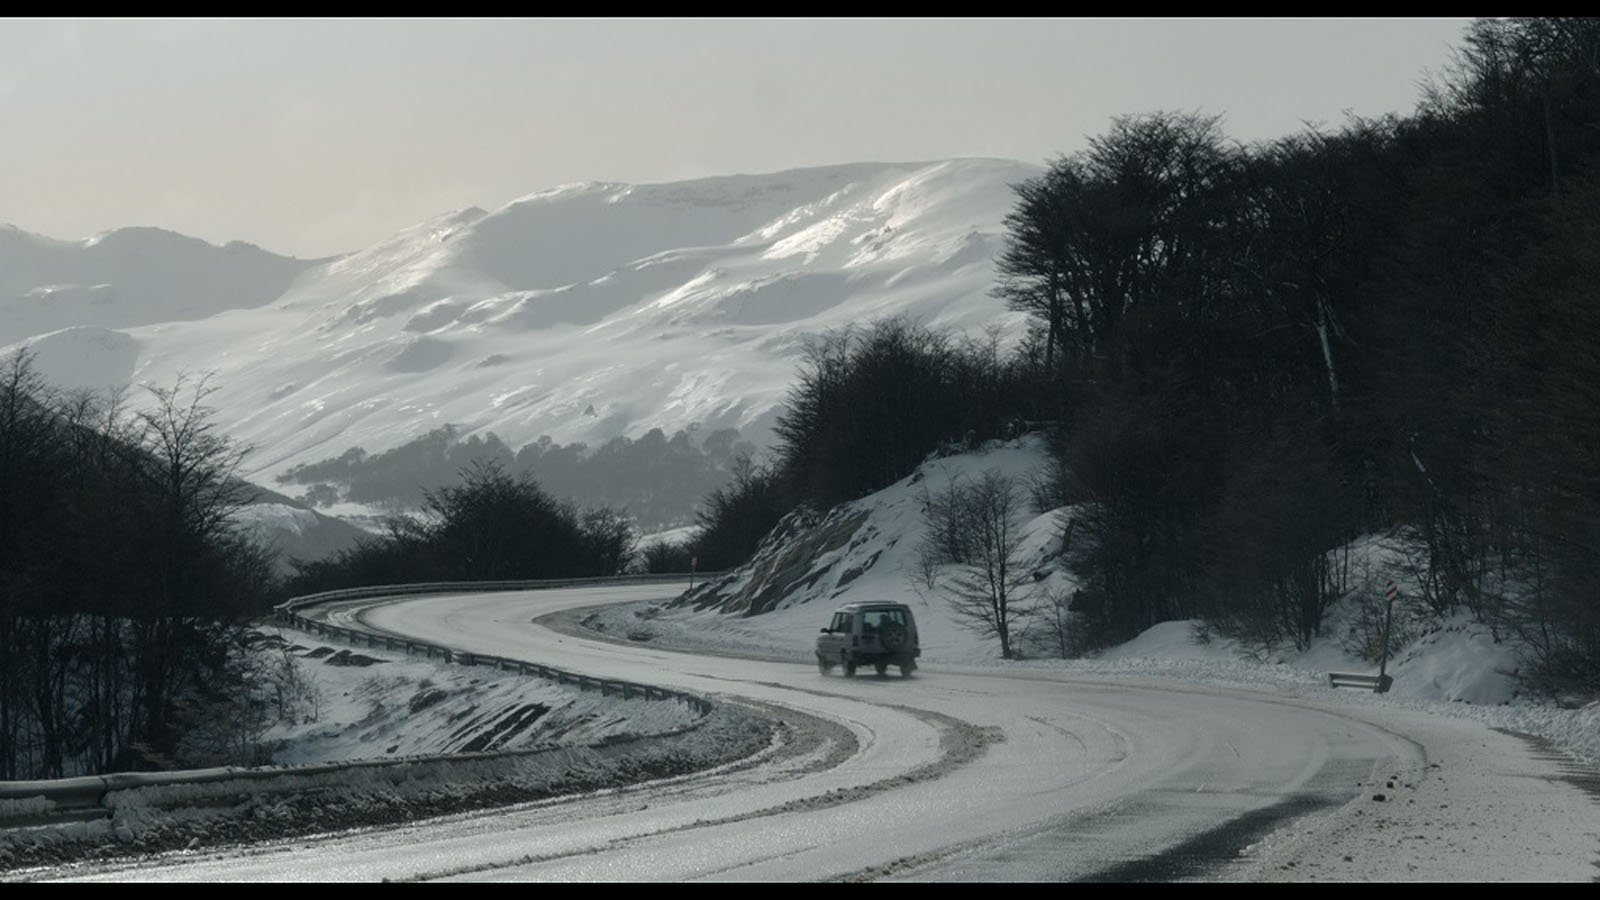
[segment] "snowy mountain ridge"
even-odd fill
[[[135,327],[166,321],[203,318],[228,309],[259,306],[280,296],[300,274],[318,263],[280,256],[239,241],[220,247],[163,229],[144,227],[122,228],[75,242],[42,237],[9,225],[0,227],[0,347],[57,330],[78,327],[111,328]]]
[[[810,335],[897,315],[974,334],[994,326],[1017,335],[1023,320],[989,295],[1015,184],[1039,173],[1037,166],[1004,160],[967,159],[927,163],[865,163],[649,185],[585,182],[533,192],[492,211],[470,208],[437,216],[356,253],[326,261],[262,261],[252,247],[209,248],[260,266],[235,278],[231,301],[196,287],[177,302],[151,305],[142,316],[32,319],[18,315],[0,341],[28,342],[44,375],[65,386],[171,385],[181,373],[209,373],[210,401],[223,432],[254,449],[246,463],[248,477],[265,486],[296,465],[332,458],[357,445],[375,453],[450,423],[464,436],[493,432],[514,448],[541,438],[595,444],[648,431],[734,428],[761,444],[792,381]],[[26,266],[0,287],[0,297],[24,297],[64,279]],[[48,256],[65,243],[11,233],[10,242]],[[85,253],[151,235],[117,233],[79,249]],[[122,301],[130,292],[113,272],[100,279]],[[76,305],[94,307],[97,287],[79,284]]]

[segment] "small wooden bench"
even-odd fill
[[[1346,687],[1368,689],[1378,693],[1383,693],[1388,691],[1392,684],[1393,678],[1387,675],[1372,675],[1345,673],[1329,673],[1330,687],[1335,688]]]

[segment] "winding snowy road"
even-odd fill
[[[1365,804],[1416,807],[1445,747],[1452,755],[1463,741],[1499,760],[1514,750],[1536,764],[1523,742],[1472,723],[1324,704],[1285,693],[1052,674],[943,670],[934,662],[910,678],[822,676],[813,666],[682,653],[584,638],[533,624],[536,618],[589,605],[670,596],[673,587],[656,585],[420,597],[366,609],[357,617],[369,626],[481,653],[531,660],[583,673],[677,688],[760,709],[785,720],[781,742],[762,758],[714,772],[592,795],[236,851],[169,857],[149,866],[100,873],[101,877],[148,880],[448,880],[769,881],[878,879],[1009,880],[1348,879],[1354,877],[1476,878],[1444,852],[1442,830],[1404,850],[1405,860],[1371,858],[1408,837],[1396,830],[1375,840]],[[1595,854],[1580,854],[1531,836],[1505,878],[1589,880]],[[1593,827],[1600,818],[1584,793],[1562,782],[1553,773],[1517,796],[1561,822]]]

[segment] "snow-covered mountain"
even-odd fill
[[[111,342],[120,349],[132,346],[103,330],[206,317],[224,310],[259,306],[280,296],[297,276],[317,263],[279,256],[240,241],[220,247],[165,230],[144,227],[119,229],[80,242],[61,241],[25,232],[13,226],[0,226],[0,346],[57,330],[84,327],[96,330],[66,341],[74,346],[91,348]]]
[[[442,215],[359,252],[313,265],[234,245],[220,249],[146,229],[78,246],[85,254],[127,242],[130,255],[170,277],[132,290],[117,269],[63,275],[41,263],[19,264],[0,286],[5,296],[39,299],[49,284],[72,283],[74,309],[140,307],[140,315],[40,318],[14,313],[0,343],[28,338],[46,377],[67,385],[172,384],[180,373],[210,372],[211,402],[226,433],[254,449],[246,463],[251,480],[266,485],[295,465],[334,457],[355,446],[383,452],[448,423],[467,435],[493,432],[514,448],[547,435],[559,443],[598,442],[648,431],[732,427],[760,443],[791,384],[809,334],[897,315],[974,334],[995,325],[1016,334],[1022,320],[988,295],[1015,185],[1041,170],[1016,161],[968,159],[914,164],[868,163],[652,185],[581,183],[533,193],[490,213],[475,208]],[[63,255],[63,245],[13,233],[0,236],[8,254]],[[218,267],[206,252],[251,262],[232,270]]]

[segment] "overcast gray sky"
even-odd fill
[[[578,180],[649,182],[837,163],[995,156],[1040,163],[1080,149],[1116,115],[1168,109],[1219,113],[1230,136],[1246,141],[1279,137],[1312,123],[1414,110],[1424,78],[1446,66],[1468,19],[719,19],[205,20],[0,19],[0,221],[52,237],[78,239],[115,227],[154,224],[215,242],[242,239],[281,253],[310,257],[358,249],[437,213],[472,205],[494,208],[529,192]]]

